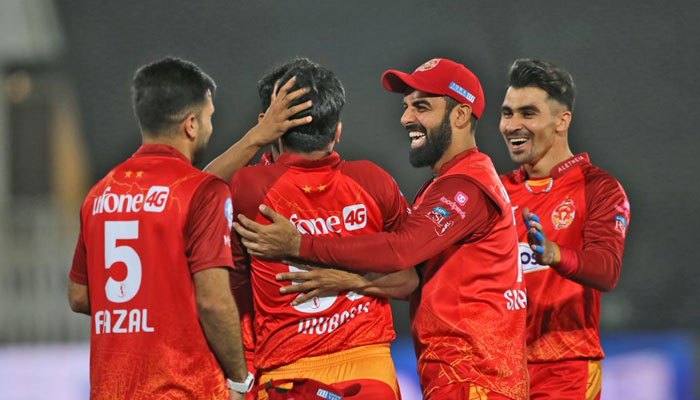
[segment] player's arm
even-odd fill
[[[77,313],[82,313],[87,315],[91,315],[91,312],[89,300],[88,289],[87,285],[80,284],[75,282],[71,280],[69,283],[68,293],[69,301],[70,306],[73,311]]]
[[[308,88],[302,88],[290,92],[295,82],[294,76],[282,86],[277,94],[273,93],[272,101],[262,120],[252,128],[237,142],[227,150],[216,158],[206,167],[205,171],[216,175],[228,182],[235,171],[248,164],[259,150],[273,142],[290,129],[311,122],[312,116],[295,119],[289,119],[294,115],[312,106],[310,100],[297,105],[289,106],[297,99],[308,92]]]
[[[298,293],[304,293],[304,296],[294,300],[293,305],[300,304],[316,296],[321,296],[327,293],[335,293],[343,291],[352,291],[365,295],[390,298],[405,299],[416,289],[419,283],[419,278],[414,268],[409,268],[398,272],[387,274],[370,273],[366,274],[360,274],[338,269],[326,268],[304,264],[295,263],[294,267],[307,270],[303,272],[289,272],[277,274],[276,279],[280,281],[292,281],[296,283],[280,288],[281,294]]]
[[[77,313],[81,313],[91,315],[88,287],[87,284],[87,265],[86,248],[83,236],[82,225],[82,218],[81,220],[81,229],[77,241],[70,273],[69,278],[68,294],[69,304],[72,310]]]
[[[497,207],[475,183],[466,177],[454,176],[436,182],[428,190],[421,205],[401,221],[400,226],[390,232],[382,232],[349,237],[314,237],[307,235],[301,236],[290,222],[264,205],[260,205],[260,212],[274,222],[268,225],[259,224],[242,215],[238,215],[239,223],[234,223],[234,228],[242,237],[242,243],[247,247],[250,254],[262,257],[281,258],[299,258],[326,265],[341,266],[360,272],[395,272],[409,268],[432,257],[461,240],[471,240],[478,234],[486,234],[499,214]],[[468,200],[456,210],[450,208],[449,204],[460,191]]]
[[[229,272],[227,268],[209,268],[204,270],[194,273],[195,296],[201,324],[208,342],[227,377],[236,382],[243,382],[246,378],[248,373],[244,357],[238,311],[229,287]]]
[[[230,193],[226,183],[211,176],[199,186],[193,196],[189,208],[185,230],[186,246],[185,251],[194,282],[196,302],[203,331],[212,350],[229,380],[236,382],[245,382],[248,375],[244,355],[238,310],[233,297],[229,281],[230,269],[233,265],[231,249],[230,212]],[[238,393],[230,392],[232,398],[244,398]]]
[[[584,225],[583,234],[583,249],[579,250],[567,247],[548,240],[537,217],[527,209],[523,209],[523,217],[529,229],[528,240],[540,264],[549,265],[563,276],[575,282],[603,291],[610,291],[617,285],[621,271],[625,240],[630,216],[628,200],[621,186],[611,178],[595,180],[587,186],[589,212]]]

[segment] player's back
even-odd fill
[[[309,160],[286,152],[272,166],[255,166],[242,169],[232,179],[234,209],[264,225],[270,222],[258,212],[258,204],[265,204],[290,220],[302,235],[349,236],[377,232],[388,229],[402,217],[407,205],[391,176],[370,162],[342,161],[336,152],[320,160]],[[275,275],[281,272],[297,270],[294,266],[251,257],[252,277],[256,311],[256,366],[265,369],[286,365],[300,358],[327,354],[364,345],[388,343],[395,338],[390,307],[386,299],[345,292],[318,297],[297,306],[290,305],[295,295],[280,295],[279,288],[287,283],[276,281]]]
[[[192,277],[194,271],[187,258],[186,234],[192,196],[200,185],[216,177],[197,170],[181,154],[166,146],[144,146],[135,155],[118,166],[92,188],[83,205],[81,214],[82,235],[87,251],[87,269],[92,321],[91,356],[91,398],[226,398],[223,374],[208,346],[199,322]]]

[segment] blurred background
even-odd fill
[[[480,149],[492,157],[500,173],[513,169],[498,129],[499,108],[505,92],[507,68],[515,57],[546,59],[569,69],[579,89],[569,141],[574,153],[588,152],[592,161],[619,179],[631,200],[632,214],[621,280],[616,290],[603,295],[601,324],[605,348],[603,399],[699,399],[697,343],[700,336],[700,280],[694,269],[697,263],[700,190],[697,167],[700,85],[697,72],[700,59],[700,2],[690,0],[604,1],[571,2],[532,0],[524,2],[446,1],[202,1],[97,2],[93,1],[0,0],[0,399],[87,399],[90,320],[70,312],[65,288],[79,226],[79,206],[89,187],[138,148],[141,140],[130,102],[129,85],[136,67],[170,54],[194,61],[214,78],[219,86],[213,132],[206,163],[241,137],[255,123],[260,107],[255,82],[276,65],[294,56],[306,56],[336,72],[347,90],[343,136],[337,150],[347,159],[370,159],[392,173],[409,200],[431,172],[412,168],[408,162],[409,137],[399,124],[402,96],[386,92],[379,83],[382,72],[390,68],[410,71],[430,58],[445,57],[464,63],[481,78],[486,97],[486,110],[479,124],[477,139]],[[410,340],[407,304],[396,302],[395,325],[400,336],[393,347],[405,400],[420,398],[415,379],[415,360]]]

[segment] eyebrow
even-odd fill
[[[414,107],[423,105],[426,106],[431,107],[431,103],[428,101],[423,99],[419,99],[411,102],[411,106],[415,106]],[[408,105],[405,101],[403,106],[407,106]]]
[[[529,111],[536,112],[540,112],[540,109],[534,105],[527,105],[519,107],[517,109],[518,112],[525,112]],[[506,105],[502,105],[502,108],[501,106],[502,111],[507,111],[512,112],[513,110],[510,106]]]

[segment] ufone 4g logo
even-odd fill
[[[342,221],[339,215],[332,215],[325,218],[320,217],[312,219],[301,219],[297,213],[293,214],[289,219],[301,234],[316,235],[323,235],[331,233],[339,233],[344,230],[351,231],[361,229],[367,226],[367,212],[365,204],[357,204],[344,207],[342,213]]]
[[[118,213],[127,212],[127,213],[144,211],[149,212],[163,212],[170,193],[170,188],[165,186],[154,186],[150,187],[146,195],[139,193],[134,195],[130,194],[121,194],[111,193],[111,186],[108,186],[101,195],[98,196],[93,202],[93,206],[92,215],[103,213]]]

